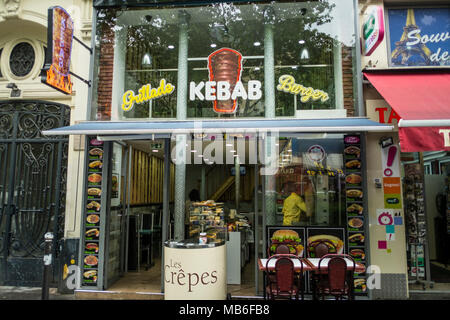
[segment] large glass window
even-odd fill
[[[301,117],[306,110],[354,109],[355,96],[353,87],[354,58],[354,24],[353,1],[322,1],[240,4],[217,3],[206,6],[196,6],[161,8],[102,9],[98,11],[96,44],[97,48],[93,105],[98,119],[128,120],[132,119],[176,118],[178,113],[184,118],[245,117],[261,117],[274,115],[280,117]]]
[[[344,162],[343,154],[344,146],[343,135],[339,134],[303,134],[296,137],[280,137],[277,142],[279,150],[279,169],[275,175],[277,200],[276,225],[309,225],[332,226],[344,226],[346,217],[346,204]]]

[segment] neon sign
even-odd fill
[[[162,79],[158,88],[152,88],[150,84],[143,85],[138,91],[137,95],[133,90],[129,90],[124,93],[122,97],[122,111],[128,111],[132,110],[135,104],[141,104],[148,101],[159,98],[169,95],[174,92],[175,86],[170,83],[166,83],[166,79]]]
[[[300,101],[304,103],[311,101],[309,100],[316,101],[320,100],[322,103],[330,99],[328,93],[318,89],[314,89],[311,87],[306,87],[300,84],[295,83],[295,78],[290,75],[282,75],[279,79],[279,83],[276,89],[279,91],[301,96]]]
[[[203,101],[213,101],[214,111],[218,113],[235,113],[238,105],[238,97],[247,100],[258,100],[262,98],[261,82],[256,80],[249,80],[247,84],[247,90],[241,80],[243,55],[239,52],[229,48],[222,48],[212,53],[208,56],[208,61],[209,81],[196,83],[190,81],[189,94],[189,98],[192,102],[197,99]]]
[[[73,36],[74,24],[70,16],[62,7],[55,6],[48,9],[48,33],[47,40],[48,50],[44,67],[41,72],[41,82],[50,86],[66,94],[72,94],[72,84],[69,72]]]

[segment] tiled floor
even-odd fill
[[[121,292],[126,294],[133,293],[161,293],[161,267],[160,260],[156,259],[153,267],[146,271],[145,268],[141,268],[139,272],[128,272],[110,287],[106,290],[110,292]],[[254,265],[252,260],[245,267],[241,275],[241,285],[228,285],[228,293],[234,296],[255,296],[254,273]]]
[[[82,292],[77,293],[77,298],[82,299],[163,299],[163,295],[161,292],[161,264],[159,258],[153,267],[146,271],[144,267],[138,272],[128,272],[104,292]],[[261,295],[257,295],[255,291],[255,268],[252,260],[245,266],[241,276],[241,285],[228,285],[228,292],[234,298],[240,298],[244,297],[251,298],[262,298]],[[432,289],[428,284],[424,291],[422,284],[409,284],[410,295],[412,299],[427,297],[439,297],[439,299],[447,299],[450,295],[450,278],[448,283],[434,283]],[[450,266],[446,267],[450,270]]]

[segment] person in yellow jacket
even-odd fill
[[[283,225],[292,225],[293,223],[300,222],[301,214],[302,211],[307,213],[307,208],[305,203],[301,196],[297,195],[295,192],[295,187],[292,182],[288,182],[285,186],[285,190],[283,191],[290,193],[290,194],[284,201],[282,212],[283,214]]]

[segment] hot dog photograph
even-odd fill
[[[306,245],[307,251],[307,256],[313,258],[320,256],[325,252],[331,254],[340,254],[344,253],[345,249],[344,238],[344,229],[340,228],[307,228],[307,241]]]

